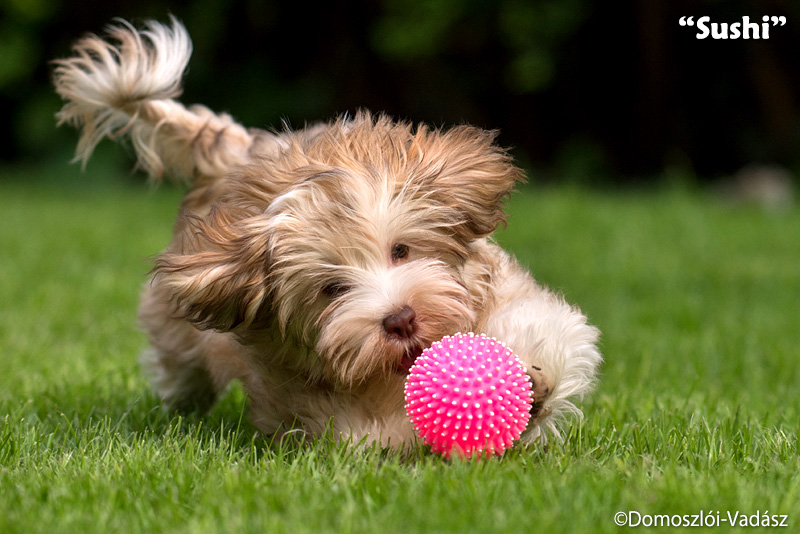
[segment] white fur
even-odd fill
[[[522,439],[533,441],[541,436],[543,426],[558,436],[558,425],[569,414],[582,416],[581,411],[571,402],[571,398],[581,398],[593,387],[597,370],[603,359],[596,347],[600,332],[594,327],[587,324],[586,317],[566,303],[563,299],[531,282],[516,264],[509,262],[504,266],[509,271],[505,277],[506,283],[497,288],[500,304],[490,317],[487,328],[489,334],[505,342],[521,359],[526,365],[541,368],[546,376],[552,383],[552,388],[541,410],[542,417],[539,425],[531,426]]]

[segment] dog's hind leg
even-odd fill
[[[220,394],[234,377],[232,373],[237,369],[236,361],[238,348],[230,335],[212,331],[200,331],[187,321],[173,317],[171,304],[160,291],[157,285],[150,283],[143,293],[139,314],[140,324],[149,336],[151,347],[142,354],[141,362],[150,378],[155,392],[167,408],[183,413],[195,411],[204,412],[212,407]],[[213,364],[220,361],[228,366],[217,366]]]

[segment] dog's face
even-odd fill
[[[337,388],[357,388],[375,376],[406,372],[422,349],[447,334],[472,329],[491,288],[491,274],[482,268],[475,243],[503,222],[502,201],[522,175],[503,150],[493,144],[494,134],[466,126],[439,132],[363,116],[334,124],[312,139],[299,134],[294,144],[278,158],[259,159],[231,179],[230,189],[208,216],[194,223],[198,236],[190,252],[162,254],[156,269],[174,291],[178,314],[202,327],[235,332],[244,339],[254,339],[258,331],[279,330],[286,342],[297,345],[298,353],[313,355],[309,365]]]

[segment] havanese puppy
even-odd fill
[[[365,111],[324,124],[276,133],[243,127],[226,114],[217,114],[202,106],[185,107],[176,100],[192,48],[186,29],[174,18],[169,26],[150,21],[142,32],[123,21],[108,28],[107,37],[88,36],[74,44],[74,57],[55,61],[54,84],[65,104],[56,117],[81,131],[75,158],[86,162],[101,139],[129,137],[138,157],[138,165],[156,179],[165,174],[187,180],[191,186],[182,203],[171,244],[158,258],[142,297],[139,318],[152,344],[142,357],[158,395],[167,406],[178,410],[208,410],[232,380],[240,381],[249,400],[251,420],[265,434],[278,436],[297,428],[309,436],[332,432],[337,438],[398,447],[414,442],[414,433],[405,413],[403,387],[409,368],[424,348],[448,334],[470,331],[485,333],[506,343],[525,363],[534,385],[533,415],[522,439],[527,443],[557,430],[564,414],[581,414],[571,401],[591,389],[601,358],[596,346],[599,334],[582,313],[540,285],[489,237],[504,220],[503,202],[523,175],[504,149],[495,144],[496,133],[464,125],[445,130],[398,122]]]

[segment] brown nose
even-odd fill
[[[408,306],[404,306],[400,311],[392,315],[386,317],[383,321],[383,327],[388,334],[401,338],[407,339],[412,337],[416,330],[416,326],[415,322],[416,314],[412,308]]]

